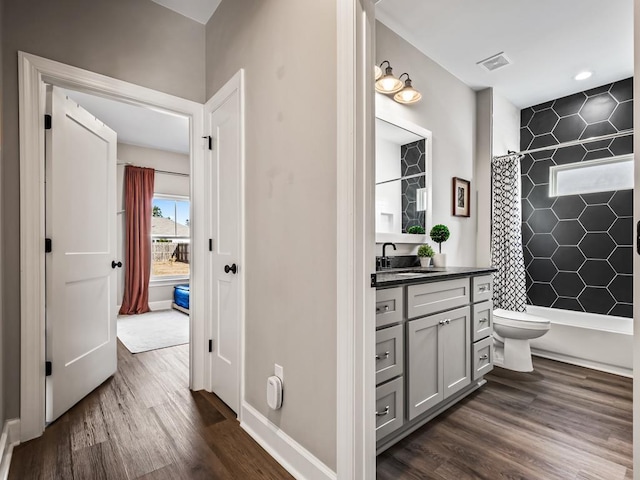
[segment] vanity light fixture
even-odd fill
[[[377,81],[382,76],[382,72],[381,68],[377,65],[374,65],[374,69],[375,81]]]
[[[386,62],[385,74],[375,82],[375,88],[377,92],[385,94],[393,94],[399,91],[404,87],[402,81],[397,78],[393,75],[392,68],[388,60],[384,60],[380,65],[380,69]]]
[[[399,78],[400,79],[405,75],[407,77],[404,84],[404,87],[394,95],[394,100],[399,103],[404,104],[411,104],[416,103],[421,100],[422,96],[421,93],[412,87],[412,82],[408,74],[409,73],[402,73]]]

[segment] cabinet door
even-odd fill
[[[443,380],[444,384],[444,399],[448,397],[470,384],[471,380],[471,367],[470,350],[471,346],[470,337],[470,307],[464,307],[453,310],[444,313],[445,323],[440,329],[440,347],[442,351]]]
[[[433,315],[407,322],[407,341],[406,345],[408,362],[406,379],[407,385],[408,407],[408,419],[411,420],[430,409],[444,399],[443,391],[442,358],[439,346],[441,332],[444,328],[443,322],[447,317],[447,313]]]

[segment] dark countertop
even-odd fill
[[[375,288],[383,288],[393,286],[425,283],[435,281],[482,275],[492,273],[498,271],[492,267],[447,267],[443,268],[433,267],[412,267],[409,268],[386,270],[376,272]]]

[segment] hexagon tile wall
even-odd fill
[[[425,189],[425,177],[421,176],[402,180],[402,199],[403,219],[402,232],[406,232],[409,227],[416,226],[421,226],[426,228],[425,221],[425,211],[418,210],[417,197],[418,189]],[[401,146],[401,173],[402,177],[425,172],[426,150],[426,144],[424,138],[423,139]]]
[[[526,156],[521,160],[522,178],[523,239],[527,281],[528,303],[535,305],[586,312],[632,317],[633,190],[554,197],[548,195],[550,166],[633,153],[633,137],[627,137],[544,151]],[[551,146],[567,141],[614,133],[632,128],[633,114],[633,79],[624,80],[524,109],[521,113],[521,150]]]

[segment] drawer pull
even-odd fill
[[[439,321],[439,325],[443,326],[446,325],[450,324],[451,320],[452,319],[444,319]]]
[[[376,360],[381,360],[382,358],[387,359],[389,357],[390,353],[391,352],[387,351],[384,353],[384,357],[378,354],[375,355]]]
[[[390,408],[389,406],[386,406],[384,411],[382,412],[380,412],[376,411],[376,416],[381,417],[379,416],[384,416],[388,414],[389,414]]]
[[[383,307],[377,307],[376,309],[376,313],[380,313],[384,311],[389,311],[389,305],[384,305],[384,309]]]
[[[489,291],[490,291],[490,287],[486,285],[483,285],[479,287],[479,292],[482,293]]]
[[[485,355],[480,356],[479,360],[487,360],[489,358],[488,354],[483,354]]]

